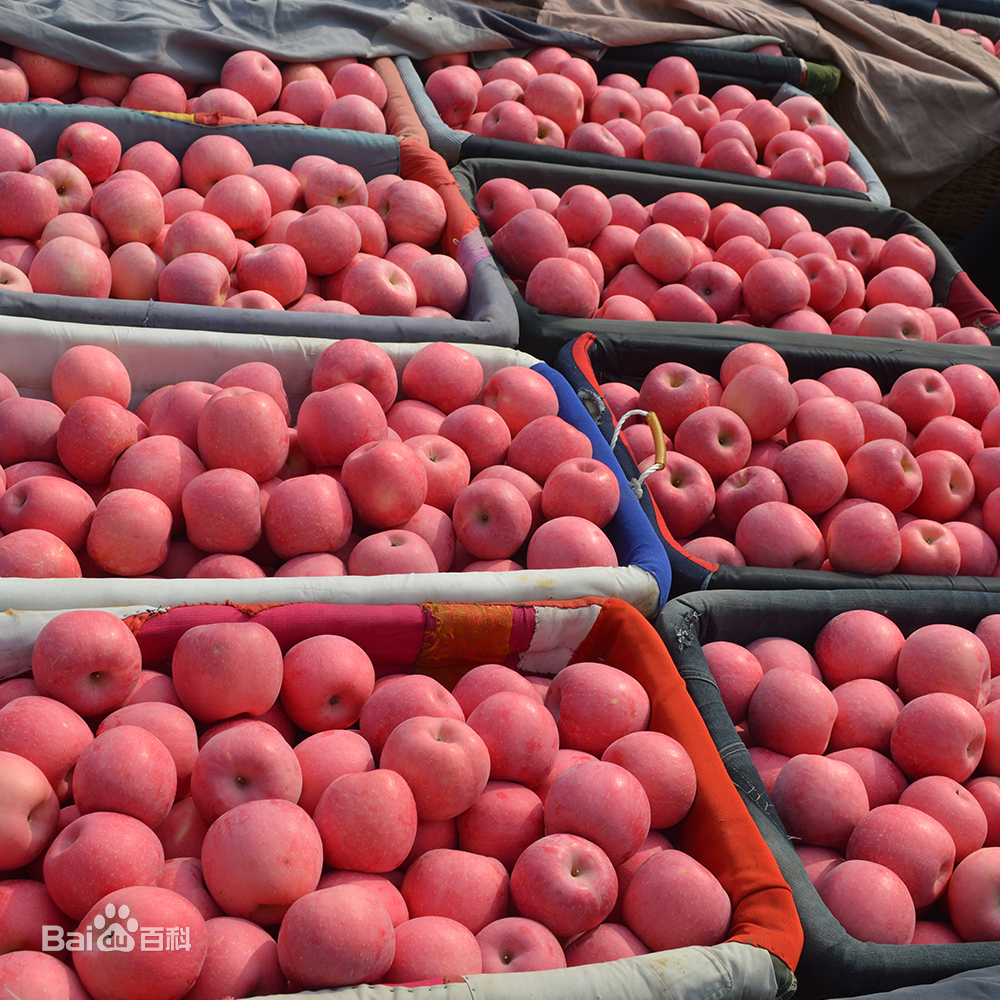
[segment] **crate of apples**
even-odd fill
[[[162,71],[118,73],[66,61],[16,45],[0,61],[0,103],[76,104],[99,108],[110,107],[188,117],[203,124],[242,123],[307,125],[385,135],[392,131],[386,116],[390,87],[396,101],[404,95],[388,60],[363,61],[353,56],[326,59],[317,62],[276,60],[259,50],[244,49],[229,53],[218,52],[218,74],[210,80],[183,80]]]
[[[479,267],[484,256],[474,214],[457,193],[442,159],[415,141],[334,130],[317,131],[294,125],[205,127],[139,111],[65,105],[40,110],[26,104],[0,106],[0,306],[6,314],[77,322],[326,336],[333,321],[343,333],[390,341],[442,339],[516,345],[518,332],[509,296],[491,261]]]
[[[614,450],[632,480],[645,471],[643,507],[661,532],[674,569],[674,595],[690,588],[907,587],[979,587],[996,573],[1000,524],[996,522],[993,466],[1000,451],[995,425],[1000,414],[999,370],[989,348],[912,344],[896,349],[878,338],[846,355],[809,349],[793,341],[761,343],[724,336],[643,343],[624,337],[590,335],[564,349],[558,365],[578,391],[596,393],[606,408],[599,422],[610,442],[626,413],[653,410],[670,442],[663,467],[654,471],[650,428],[636,415],[623,422]],[[685,397],[702,400],[691,409],[673,407]],[[774,434],[768,420],[785,425]]]
[[[1000,779],[997,775],[997,601],[994,593],[923,592],[842,590],[787,593],[736,591],[684,595],[668,603],[656,626],[719,746],[727,748],[726,765],[760,823],[793,890],[806,935],[798,974],[803,987],[854,995],[941,980],[958,972],[1000,964],[1000,923],[996,903],[1000,873]]]
[[[888,206],[887,191],[863,156],[817,98],[786,82],[752,79],[762,71],[759,63],[747,68],[748,75],[725,81],[712,72],[718,53],[699,54],[690,47],[658,59],[608,56],[597,63],[553,45],[530,50],[523,57],[500,54],[487,68],[473,68],[468,55],[459,54],[414,64],[404,56],[396,60],[417,112],[424,118],[432,144],[453,163],[481,156],[534,159],[586,167],[641,169],[652,173],[739,175],[746,183],[797,188],[820,186],[834,194],[853,195]],[[709,69],[703,82],[698,66]]]
[[[35,635],[31,672],[0,684],[0,789],[7,808],[0,818],[0,898],[9,917],[0,928],[0,985],[41,996],[216,998],[419,982],[443,1000],[454,977],[530,972],[530,980],[595,1000],[613,984],[657,970],[656,984],[685,978],[741,984],[743,997],[773,998],[776,975],[790,985],[803,936],[787,885],[733,785],[652,624],[621,600],[591,598],[566,604],[290,605],[260,609],[189,605],[131,618],[98,608],[54,615]],[[120,947],[101,947],[116,932]]]
[[[385,346],[358,339],[328,341],[176,332],[76,330],[77,342],[69,346],[62,333],[12,330],[6,344],[0,461],[5,481],[2,573],[9,581],[8,607],[116,606],[140,599],[168,605],[190,600],[291,600],[310,592],[327,600],[369,600],[390,593],[419,601],[461,597],[618,595],[655,614],[669,590],[669,564],[606,442],[560,374],[518,351],[441,343]]]
[[[583,173],[576,167],[495,159],[468,159],[452,169],[470,205],[474,206],[497,260],[505,272],[519,311],[522,345],[547,359],[561,344],[582,333],[629,329],[639,336],[725,323],[813,335],[807,342],[819,345],[826,337],[872,337],[990,343],[982,328],[1000,322],[996,307],[977,289],[942,242],[922,223],[901,210],[810,192],[790,192],[715,181],[596,169]],[[929,309],[949,308],[953,316],[940,328]]]

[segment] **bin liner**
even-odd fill
[[[1000,965],[1000,942],[904,945],[884,945],[862,942],[847,934],[819,897],[798,857],[744,745],[732,724],[702,651],[704,645],[717,639],[743,644],[764,636],[787,637],[810,648],[821,628],[833,617],[852,608],[866,608],[890,617],[906,634],[926,624],[945,622],[973,629],[983,617],[1000,610],[1000,595],[996,592],[925,591],[918,599],[903,590],[860,590],[776,592],[723,590],[683,595],[668,602],[654,624],[713,737],[725,766],[771,848],[793,892],[805,935],[803,953],[796,972],[803,995],[818,997],[848,997],[935,982],[961,972]],[[965,997],[957,992],[948,996]]]
[[[428,96],[413,62],[405,55],[395,59],[408,93],[427,131],[432,148],[441,153],[450,165],[472,158],[524,159],[585,168],[620,169],[677,177],[705,177],[720,181],[733,181],[738,175],[721,171],[675,165],[478,136],[454,129],[445,124]],[[766,97],[776,102],[805,93],[797,84],[783,79],[787,75],[802,77],[802,64],[799,60],[780,57],[762,57],[747,53],[710,49],[708,57],[700,55],[700,46],[677,46],[699,70],[704,65],[712,68],[705,78],[704,93],[710,93],[727,82],[744,85],[759,97]],[[848,162],[866,182],[869,191],[863,193],[832,187],[820,189],[833,196],[890,205],[889,195],[874,170],[849,136]],[[812,190],[810,185],[741,175],[740,182],[769,189]],[[614,71],[613,66],[635,75],[635,67],[628,71],[629,59],[614,56],[597,63],[599,77]],[[778,62],[774,72],[781,74],[776,81],[754,75],[762,70],[759,60],[769,58]],[[727,65],[738,71],[731,79],[725,71]]]
[[[830,196],[823,187],[795,191],[701,178],[684,178],[622,170],[609,170],[593,167],[585,173],[569,165],[525,161],[479,158],[460,161],[452,170],[469,205],[474,205],[477,189],[491,177],[513,177],[531,187],[548,187],[560,194],[572,185],[586,181],[609,195],[621,192],[630,193],[643,204],[651,204],[667,193],[691,190],[715,205],[730,201],[757,213],[775,205],[788,205],[800,211],[818,232],[827,232],[842,226],[857,226],[882,239],[901,232],[917,236],[934,250],[938,265],[931,283],[936,304],[949,307],[964,325],[982,325],[994,343],[1000,344],[1000,331],[988,329],[1000,322],[1000,313],[963,271],[944,243],[926,226],[902,210],[876,205],[866,200]],[[715,324],[685,324],[655,321],[617,321],[570,318],[544,314],[527,304],[511,281],[507,278],[519,314],[521,346],[543,360],[553,360],[561,345],[585,332],[627,331],[637,337],[710,331]],[[756,328],[740,327],[747,339],[759,336]]]
[[[244,143],[255,163],[274,163],[288,168],[302,155],[322,154],[358,169],[367,181],[386,172],[422,180],[441,192],[449,212],[449,224],[440,250],[452,254],[464,268],[471,287],[464,318],[349,316],[301,312],[221,308],[173,303],[84,298],[0,290],[0,314],[71,322],[305,336],[349,336],[381,341],[413,341],[444,340],[516,346],[518,337],[516,312],[496,266],[484,249],[475,214],[458,193],[442,159],[413,138],[288,124],[256,124],[202,125],[149,112],[78,105],[53,105],[28,102],[0,104],[0,126],[21,135],[32,148],[38,161],[54,157],[59,134],[74,121],[94,121],[116,132],[124,149],[141,141],[157,140],[180,158],[195,140],[207,134],[226,134]]]
[[[555,365],[587,405],[609,443],[614,439],[615,423],[598,386],[605,382],[620,381],[639,386],[647,373],[662,362],[676,361],[716,376],[726,354],[746,341],[734,328],[721,325],[686,335],[639,337],[630,332],[586,334],[561,348]],[[919,367],[941,370],[953,364],[975,364],[1000,382],[1000,368],[994,348],[869,338],[851,338],[755,329],[753,339],[777,349],[788,366],[790,379],[815,378],[837,366],[859,367],[873,375],[886,392],[901,373]],[[663,541],[673,568],[671,597],[691,590],[741,588],[762,589],[902,587],[908,589],[982,589],[981,578],[902,575],[872,576],[824,571],[717,565],[692,556],[672,538],[647,490],[639,501]],[[615,441],[614,451],[630,482],[640,475],[636,460],[623,440]]]
[[[514,364],[537,369],[556,387],[561,415],[590,438],[594,454],[618,475],[622,499],[617,513],[605,530],[618,552],[620,566],[493,573],[400,574],[372,577],[156,580],[113,577],[58,580],[0,579],[0,608],[17,612],[75,607],[130,606],[140,603],[168,606],[184,602],[241,601],[298,601],[400,603],[429,600],[504,600],[566,599],[592,595],[621,598],[652,618],[667,600],[671,576],[670,562],[602,434],[562,375],[534,357],[508,348],[472,344],[464,346],[481,361],[486,379],[501,367]],[[120,356],[132,378],[133,405],[158,386],[189,379],[212,382],[231,367],[251,361],[268,361],[281,371],[293,418],[309,390],[313,363],[331,340],[174,330],[151,330],[19,320],[0,316],[0,368],[25,395],[51,399],[49,388],[53,366],[64,351],[79,344],[98,344]],[[382,344],[400,370],[423,344]],[[19,673],[16,651],[8,650],[0,659],[0,678]]]
[[[414,672],[429,674],[450,688],[465,671],[483,662],[497,662],[525,673],[551,677],[571,662],[601,660],[629,673],[643,684],[653,704],[650,728],[673,736],[688,750],[696,769],[698,793],[689,815],[670,830],[671,844],[695,857],[715,874],[733,900],[733,917],[728,938],[720,949],[685,949],[611,963],[608,969],[575,972],[467,976],[465,989],[427,985],[426,999],[564,997],[585,1000],[606,996],[645,998],[669,994],[689,1000],[728,997],[755,1000],[790,994],[803,935],[789,889],[764,839],[730,779],[709,732],[651,623],[631,606],[617,599],[585,598],[577,601],[500,604],[449,603],[395,606],[359,605],[185,606],[126,617],[138,641],[145,667],[165,663],[185,629],[211,621],[253,620],[273,631],[283,651],[310,635],[327,632],[343,635],[360,644],[372,659],[378,674]],[[382,998],[403,995],[403,988],[362,988],[327,994],[331,996]]]

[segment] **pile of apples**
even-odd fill
[[[184,83],[164,73],[147,72],[132,76],[83,67],[17,46],[9,51],[10,58],[0,58],[0,103],[25,101],[109,107],[172,114],[194,114],[246,122],[298,124],[386,134],[385,106],[387,101],[387,87],[376,69],[352,56],[313,62],[276,62],[258,50],[238,50],[224,61],[219,80],[201,85]]]
[[[250,620],[192,626],[179,637],[166,673],[143,668],[139,643],[125,622],[105,610],[60,613],[42,628],[33,647],[31,675],[0,683],[0,907],[0,989],[50,1000],[115,1000],[142,995],[150,1000],[212,1000],[382,982],[405,983],[465,975],[563,968],[725,940],[732,917],[732,900],[714,874],[667,839],[690,809],[698,788],[694,764],[681,742],[649,728],[650,696],[636,679],[606,662],[575,662],[549,678],[529,676],[498,664],[482,664],[465,672],[451,691],[429,675],[392,673],[381,677],[363,647],[336,633],[305,637],[284,652],[266,626]]]
[[[256,164],[240,140],[224,134],[205,134],[194,141],[180,159],[154,139],[123,149],[115,132],[100,123],[83,121],[68,125],[59,136],[56,157],[37,163],[31,147],[12,131],[0,128],[0,287],[12,291],[272,310],[298,310],[348,314],[452,317],[464,312],[469,282],[461,266],[439,246],[449,216],[442,197],[430,184],[385,173],[366,183],[360,170],[321,154],[306,154],[288,168],[272,163]]]
[[[802,93],[775,103],[737,84],[724,85],[710,97],[703,93],[696,66],[682,56],[666,56],[652,67],[644,84],[633,75],[618,71],[599,78],[592,62],[553,45],[532,50],[524,57],[504,57],[486,70],[474,70],[464,54],[439,57],[437,63],[424,62],[426,92],[445,124],[460,131],[495,138],[793,182],[865,192],[868,185],[848,163],[849,143],[844,131],[832,123],[819,99]]]
[[[688,553],[715,563],[870,574],[997,575],[1000,531],[1000,389],[988,373],[974,364],[954,364],[943,369],[913,368],[900,375],[885,395],[871,374],[853,366],[833,368],[818,378],[790,381],[784,359],[770,346],[751,342],[733,349],[723,360],[717,378],[680,363],[666,361],[649,371],[639,389],[618,381],[600,386],[614,415],[637,409],[655,412],[669,441],[664,467],[643,479],[668,529]],[[621,433],[642,471],[655,462],[650,428],[632,417]]]
[[[822,233],[800,211],[788,205],[774,205],[757,213],[729,201],[713,205],[699,193],[672,191],[646,206],[625,191],[609,195],[587,183],[571,184],[561,195],[547,186],[531,188],[516,178],[498,175],[483,182],[474,195],[474,208],[492,240],[492,251],[529,304],[543,313],[580,318],[749,325],[776,329],[853,336],[874,336],[959,343],[990,344],[984,330],[963,326],[953,312],[936,305],[931,283],[938,264],[934,250],[917,236],[902,231],[884,239],[851,224]]]
[[[819,630],[811,649],[785,636],[765,636],[744,646],[720,639],[702,647],[729,714],[740,732],[782,822],[823,902],[852,936],[864,941],[897,944],[1000,940],[1000,727],[1000,687],[1000,615],[986,615],[974,629],[934,621],[905,635],[891,619],[878,611],[856,608],[836,615]]]
[[[76,345],[60,356],[51,375],[51,400],[22,396],[7,378],[0,397],[0,575],[35,577],[123,576],[200,577],[329,576],[458,571],[507,571],[619,565],[614,547],[604,530],[620,504],[620,484],[612,468],[593,458],[590,438],[562,417],[553,384],[531,368],[507,365],[485,380],[482,364],[470,351],[444,341],[424,345],[408,359],[400,376],[385,349],[366,340],[350,339],[330,343],[315,361],[310,391],[292,421],[280,372],[268,362],[249,362],[224,372],[215,382],[189,381],[160,387],[130,411],[131,379],[117,355],[100,345]]]

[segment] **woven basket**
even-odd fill
[[[912,214],[931,229],[951,249],[970,232],[997,200],[1000,189],[1000,147],[994,149],[928,196],[912,210]]]

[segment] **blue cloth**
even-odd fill
[[[671,566],[664,547],[655,533],[650,522],[602,431],[573,387],[561,373],[544,362],[533,365],[533,369],[542,374],[552,383],[559,401],[559,414],[590,439],[594,458],[602,462],[614,471],[619,482],[621,497],[620,506],[612,520],[604,529],[614,546],[621,565],[637,565],[652,574],[659,586],[659,609],[667,602],[671,585]]]

